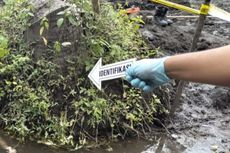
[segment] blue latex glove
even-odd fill
[[[131,67],[126,70],[126,77],[127,81],[131,83],[131,85],[142,90],[146,92],[150,92],[151,91],[155,88],[166,83],[170,81],[170,78],[166,75],[164,65],[164,63],[167,58],[168,57],[163,57],[165,58],[153,59],[145,59],[135,62]]]

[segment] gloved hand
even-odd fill
[[[165,58],[153,59],[145,59],[135,62],[131,67],[126,70],[126,77],[127,81],[131,83],[131,85],[142,90],[146,92],[150,92],[151,91],[155,88],[166,83],[170,81],[170,78],[166,75],[164,65],[165,60],[169,57],[163,57]]]

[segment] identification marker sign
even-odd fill
[[[119,62],[102,66],[102,58],[100,58],[94,67],[91,71],[88,76],[89,78],[100,91],[101,89],[101,82],[103,81],[110,80],[123,77],[125,76],[125,72],[136,60],[135,58]]]

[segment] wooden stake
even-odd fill
[[[201,14],[200,13],[198,20],[197,26],[193,39],[192,44],[190,48],[189,52],[192,52],[196,50],[198,41],[199,41],[199,38],[203,29],[205,21],[207,15]],[[173,115],[175,113],[176,109],[177,108],[179,107],[181,103],[180,104],[180,100],[184,87],[187,83],[186,81],[179,81],[179,82],[176,93],[174,103],[171,109],[170,114],[171,115]],[[211,1],[212,0],[205,0],[204,4],[209,5]]]

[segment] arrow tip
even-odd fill
[[[101,89],[101,81],[99,77],[99,72],[100,68],[102,65],[102,58],[100,58],[96,64],[90,72],[88,76],[88,77],[94,84],[100,91]]]

